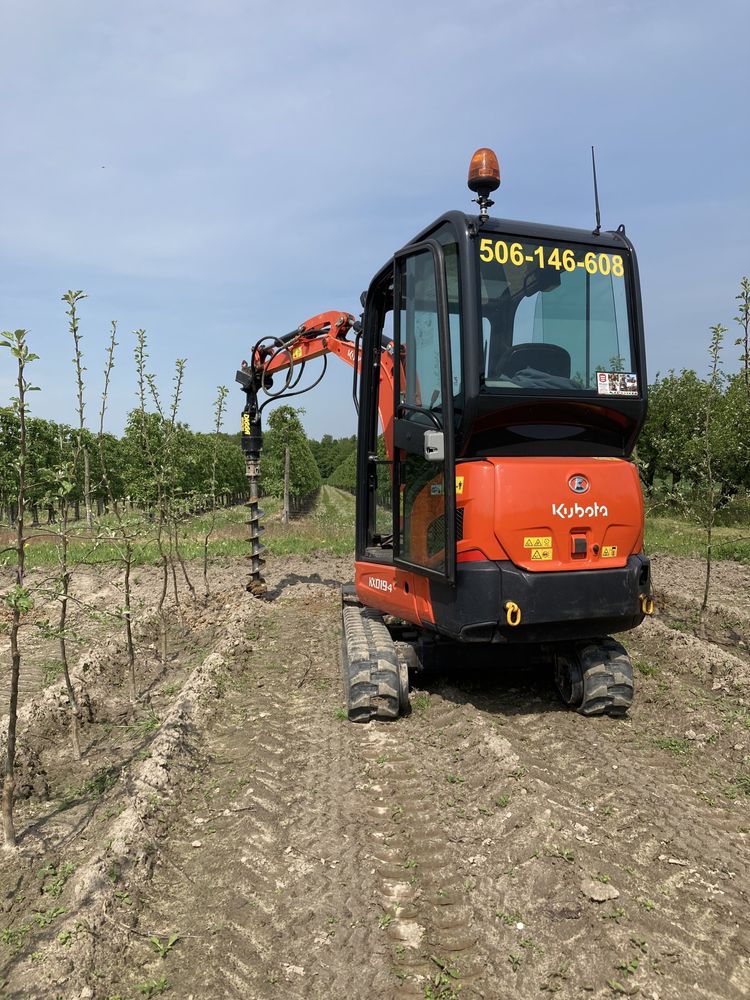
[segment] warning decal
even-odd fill
[[[534,548],[531,553],[531,561],[549,561],[553,559],[553,550],[550,548]]]
[[[301,346],[293,348],[292,355],[293,360],[297,360],[301,358],[303,354],[303,350]]]
[[[617,558],[617,546],[603,546],[601,552],[602,558]]]
[[[455,482],[456,486],[455,491],[457,495],[463,495],[464,480],[464,476],[456,476]]]
[[[637,396],[639,391],[637,373],[605,372],[597,372],[597,394],[602,395],[631,396]]]
[[[551,536],[524,536],[524,548],[545,549],[551,548],[553,544]]]

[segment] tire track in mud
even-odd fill
[[[480,761],[488,755],[487,736],[477,726],[470,707],[446,705],[429,711],[429,721],[418,712],[397,724],[373,724],[360,730],[360,754],[367,762],[365,787],[372,803],[367,814],[377,876],[377,889],[394,953],[394,973],[402,983],[387,995],[395,997],[501,997],[505,972],[498,960],[494,910],[489,913],[487,902],[498,895],[486,884],[494,879],[483,872],[495,843],[482,826],[489,809],[477,813],[481,823],[477,832],[467,827],[464,801],[479,796],[492,803],[502,785],[517,768],[517,758],[507,742],[495,737],[497,756],[491,771],[482,770]]]
[[[750,941],[743,916],[748,907],[748,844],[732,810],[723,815],[697,801],[685,776],[645,751],[641,725],[610,720],[589,720],[557,711],[522,713],[512,696],[473,695],[470,711],[489,748],[499,750],[499,765],[505,766],[509,741],[521,762],[505,792],[510,802],[487,819],[475,818],[474,825],[490,827],[489,878],[479,879],[485,919],[498,928],[494,950],[506,949],[504,980],[513,979],[515,996],[532,996],[542,989],[611,997],[613,981],[627,991],[637,985],[645,996],[737,998],[748,995]],[[607,903],[592,903],[581,890],[583,878],[618,887],[619,898]],[[432,696],[438,716],[456,713],[445,701],[467,701],[466,692],[447,689]],[[478,741],[461,753],[462,768],[492,770],[492,761],[477,755]],[[635,959],[640,972],[622,973],[618,968]],[[534,692],[522,692],[520,701],[532,702]],[[503,724],[501,742],[495,742],[498,723]],[[493,913],[492,898],[504,900]],[[517,924],[523,924],[522,935],[513,934]],[[478,908],[474,923],[483,922]]]
[[[612,997],[621,989],[654,1000],[734,1000],[750,993],[750,943],[746,928],[750,855],[740,807],[712,808],[695,793],[716,786],[710,758],[691,757],[688,767],[653,745],[666,726],[663,702],[640,698],[627,721],[582,718],[562,711],[539,679],[516,686],[500,673],[478,684],[464,669],[423,679],[431,694],[415,693],[413,715],[392,724],[349,725],[334,715],[340,705],[338,595],[332,587],[290,587],[265,610],[256,650],[237,687],[225,694],[225,711],[206,738],[211,759],[193,812],[185,811],[176,835],[160,849],[153,880],[142,888],[139,930],[185,933],[173,963],[155,966],[145,943],[132,944],[128,962],[168,974],[176,996],[351,1000],[361,998],[532,998],[548,992],[564,997]],[[585,878],[614,898],[595,903],[582,888]]]
[[[317,587],[325,596],[316,598],[317,628],[307,618],[301,628],[299,602],[278,600],[271,621],[276,636],[263,642],[263,660],[252,666],[245,689],[233,696],[234,708],[210,736],[210,781],[191,831],[168,848],[168,862],[159,866],[145,898],[140,927],[192,927],[188,936],[198,938],[199,961],[189,957],[175,977],[173,987],[179,995],[201,997],[351,998],[365,982],[375,995],[387,996],[391,978],[386,943],[378,927],[372,877],[363,861],[367,846],[362,817],[364,801],[358,803],[356,763],[351,728],[333,714],[340,701],[337,619],[339,611],[338,594]],[[176,868],[190,881],[181,907],[172,884]],[[203,927],[196,928],[195,905],[203,909]],[[216,800],[226,808],[205,809]],[[195,837],[201,848],[190,847]]]

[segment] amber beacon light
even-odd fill
[[[488,210],[494,203],[489,194],[500,186],[500,171],[497,157],[493,150],[484,147],[477,150],[473,155],[470,162],[468,178],[468,188],[477,194],[476,201],[480,208],[480,218],[484,221],[488,215]]]

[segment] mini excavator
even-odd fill
[[[391,719],[408,710],[409,672],[431,661],[442,646],[468,658],[480,647],[502,665],[504,646],[520,648],[530,662],[551,662],[562,702],[582,715],[624,715],[633,700],[633,671],[627,652],[611,635],[635,628],[654,609],[650,565],[643,551],[644,509],[638,474],[631,456],[646,415],[647,387],[641,296],[635,250],[623,228],[602,232],[599,222],[593,231],[505,220],[488,214],[501,179],[496,154],[483,147],[471,159],[468,183],[479,213],[446,212],[398,251],[378,272],[361,298],[362,316],[333,311],[314,316],[286,335],[261,338],[236,375],[247,400],[242,416],[242,442],[249,484],[250,593],[264,594],[259,495],[262,408],[270,401],[299,394],[306,364],[322,358],[323,368],[308,389],[321,382],[331,353],[353,368],[353,400],[358,412],[355,582],[342,593],[342,658],[349,719]],[[377,454],[380,422],[388,457]]]

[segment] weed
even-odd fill
[[[47,894],[56,899],[60,897],[66,883],[75,871],[75,867],[72,863],[64,862],[58,866],[50,863],[38,871],[39,877],[43,879],[42,892]]]
[[[602,919],[610,919],[619,924],[623,920],[627,918],[627,913],[623,906],[617,906],[611,911],[602,915]]]
[[[628,994],[628,989],[621,983],[617,979],[612,979],[607,981],[607,985],[611,991],[617,994]]]
[[[17,953],[24,947],[26,936],[31,931],[31,925],[27,924],[22,924],[17,927],[4,929],[0,935],[0,942],[9,946],[13,954]]]
[[[380,765],[384,764],[387,760],[387,755],[384,753],[377,756],[375,762],[379,765]]]
[[[524,766],[520,766],[512,771],[510,775],[511,778],[517,780],[524,776],[528,773],[528,769]]]
[[[60,933],[57,938],[58,943],[64,946],[68,946],[72,941],[73,935],[71,931],[65,930]]]
[[[464,778],[460,776],[452,774],[448,774],[446,777],[446,781],[451,784],[460,784],[464,783]]]
[[[394,951],[397,960],[402,961],[405,956],[405,947],[402,943],[395,946]]]
[[[417,867],[417,860],[410,858],[404,862],[404,867],[408,869],[413,869]]]
[[[131,906],[132,902],[131,898],[128,892],[124,890],[116,890],[114,894],[117,899],[124,905]]]
[[[596,880],[604,884],[608,884],[611,882],[611,878],[609,875],[602,873],[597,873],[594,877]]]
[[[502,793],[495,798],[495,805],[500,808],[506,808],[509,804],[511,799],[510,795],[506,793]]]
[[[162,692],[165,696],[170,697],[176,693],[180,689],[180,685],[177,683],[171,683],[163,687]]]
[[[630,937],[630,943],[637,948],[645,955],[648,951],[648,945],[645,939],[643,939],[636,937]]]
[[[656,909],[656,904],[651,898],[645,898],[640,900],[641,904],[646,911],[650,912]]]
[[[50,907],[46,911],[35,914],[34,919],[37,924],[40,928],[47,926],[55,920],[59,916],[67,912],[66,907]]]
[[[609,817],[613,815],[614,810],[613,806],[609,805],[609,804],[602,807],[602,813],[605,817]]]
[[[508,957],[508,961],[513,971],[516,973],[521,966],[523,962],[522,956],[512,953]]]
[[[393,920],[393,915],[385,912],[378,917],[378,924],[381,929],[387,929]]]
[[[676,756],[684,756],[688,754],[691,748],[690,741],[684,738],[670,737],[654,738],[654,745],[665,750]]]
[[[335,709],[334,714],[335,719],[342,721],[348,721],[348,714],[345,708],[341,706]]]
[[[522,922],[519,915],[510,913],[505,911],[497,910],[494,915],[503,923],[508,926],[514,926],[518,923]]]
[[[165,959],[169,953],[180,939],[180,934],[172,934],[163,942],[159,936],[154,935],[149,938],[149,943],[154,951],[160,958]]]
[[[144,997],[149,998],[163,994],[169,989],[168,980],[164,977],[159,978],[138,984],[136,984],[136,988]]]
[[[460,973],[457,967],[451,965],[435,956],[430,956],[431,961],[437,966],[439,971],[425,983],[423,993],[424,1000],[459,1000],[461,985],[459,981]]]
[[[564,981],[567,980],[571,962],[565,961],[553,972],[549,976],[547,982],[541,985],[540,990],[552,993],[560,992],[563,988]]]
[[[571,864],[575,859],[573,851],[567,848],[562,848],[555,846],[550,850],[545,851],[546,856],[559,858]]]
[[[426,712],[430,706],[430,695],[425,692],[420,692],[415,695],[413,702],[414,709],[420,712]]]
[[[32,963],[36,963],[42,961],[44,955],[42,951],[37,950],[33,952],[29,955],[29,959]]]
[[[630,977],[636,973],[639,966],[639,959],[636,956],[628,961],[621,961],[616,967],[617,970],[625,973],[626,977]]]

